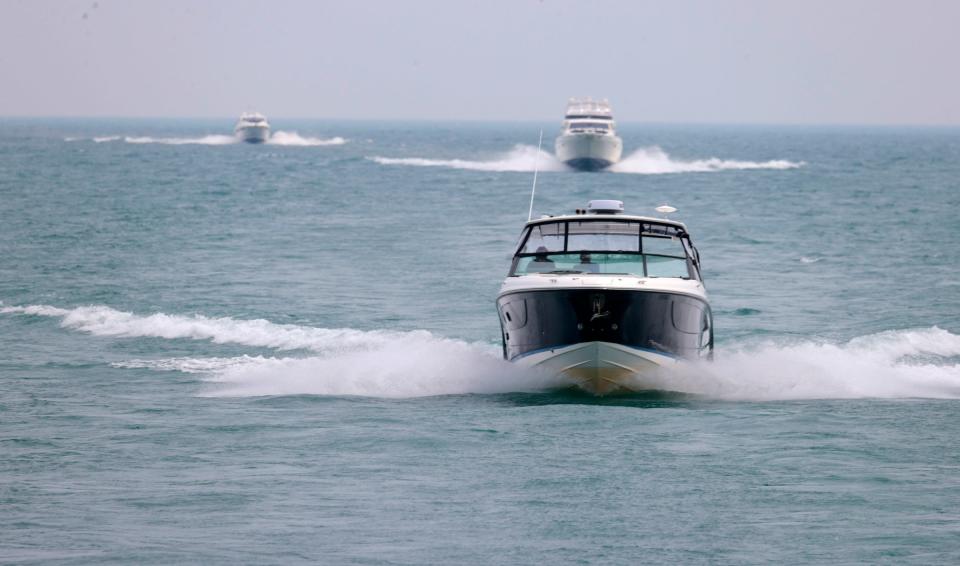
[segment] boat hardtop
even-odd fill
[[[598,101],[588,98],[571,98],[565,115],[564,129],[568,134],[589,133],[613,134],[614,123],[611,109],[607,100]]]
[[[612,112],[610,104],[606,99],[600,100],[594,100],[590,97],[578,98],[574,97],[569,100],[565,116],[567,120],[585,119],[608,120],[613,120]]]
[[[692,245],[685,223],[664,218],[623,214],[623,202],[613,200],[592,200],[585,209],[577,209],[574,214],[542,217],[526,223],[515,251],[509,277],[538,274],[562,275],[611,275],[648,278],[671,278],[701,282],[698,250]]]
[[[241,114],[240,119],[238,119],[242,122],[253,123],[255,124],[267,121],[266,120],[266,117],[262,114],[255,112],[253,113],[245,113]]]

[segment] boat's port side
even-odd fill
[[[584,342],[604,342],[678,358],[694,359],[709,355],[713,344],[712,316],[709,305],[702,299],[691,296],[666,292],[614,289],[589,289],[526,290],[503,294],[497,300],[503,334],[504,358],[512,361],[539,352],[553,350]]]

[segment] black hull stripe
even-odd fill
[[[634,290],[587,288],[540,291],[520,291],[501,295],[497,300],[502,332],[504,358],[513,360],[538,352],[591,342],[605,342],[643,351],[649,351],[678,358],[695,359],[709,355],[713,348],[712,317],[709,305],[702,299],[671,293]]]

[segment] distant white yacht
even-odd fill
[[[595,100],[587,98],[570,98],[562,127],[561,135],[556,140],[555,148],[558,159],[576,169],[593,171],[605,168],[619,161],[622,154],[622,139],[616,135],[611,108],[607,100]]]
[[[235,135],[242,141],[250,143],[263,143],[267,141],[270,136],[270,126],[265,116],[256,112],[251,113],[243,113],[235,127]]]

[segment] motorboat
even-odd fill
[[[570,98],[560,134],[555,143],[555,151],[558,159],[569,166],[579,170],[592,171],[604,169],[619,161],[622,155],[623,146],[621,138],[616,135],[615,126],[611,109],[607,100],[595,100],[588,98]]]
[[[712,313],[701,274],[699,255],[684,224],[664,217],[626,215],[621,200],[596,200],[568,215],[548,216],[526,222],[515,251],[509,272],[496,299],[502,331],[503,356],[506,360],[539,368],[569,379],[571,383],[595,395],[662,389],[676,367],[692,360],[712,358],[713,344]],[[666,216],[677,209],[663,205],[655,210]]]
[[[235,135],[242,141],[250,143],[264,143],[270,138],[270,126],[265,116],[256,112],[251,113],[243,113],[240,117],[234,129]]]

